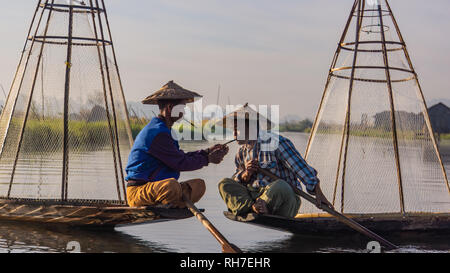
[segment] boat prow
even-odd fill
[[[7,221],[12,221],[31,222],[45,224],[55,224],[80,227],[105,228],[113,228],[117,226],[131,225],[178,220],[193,217],[193,214],[188,209],[171,209],[155,207],[142,207],[132,208],[125,205],[103,204],[82,204],[72,203],[70,204],[46,201],[42,202],[18,200],[0,200],[0,220]]]
[[[290,232],[296,234],[316,234],[319,232],[324,235],[339,232],[354,232],[353,230],[329,214],[300,214],[293,218],[289,218],[272,215],[259,215],[254,213],[250,213],[245,216],[237,216],[227,211],[223,215],[231,220],[277,230]],[[375,232],[386,233],[384,232],[423,231],[450,231],[450,213],[417,213],[401,214],[393,213],[391,214],[374,214],[370,215],[352,214],[345,214],[350,218],[356,221],[360,224]]]

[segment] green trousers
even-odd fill
[[[247,187],[233,180],[234,179],[225,178],[218,184],[220,195],[225,202],[228,208],[233,214],[241,216],[253,212],[252,207],[258,197],[267,203],[267,208],[271,214],[292,218],[296,216],[300,207],[301,203],[299,196],[296,195],[288,183],[283,180],[278,180],[271,183],[267,186],[256,189],[248,185]]]

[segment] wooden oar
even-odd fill
[[[196,216],[198,220],[202,223],[204,227],[210,231],[210,232],[222,246],[222,252],[225,253],[242,253],[242,251],[236,246],[228,241],[213,225],[195,206],[187,196],[183,193],[183,200],[188,208],[192,213],[192,214]]]
[[[355,221],[347,217],[326,205],[319,208],[327,212],[331,215],[335,217],[340,221],[355,230],[381,243],[389,249],[394,249],[398,248],[397,246],[378,235],[361,225]],[[295,193],[310,202],[316,205],[316,199],[311,196],[303,191],[296,188],[291,185]],[[258,168],[258,172],[259,172],[275,180],[281,179],[276,175],[262,168]]]

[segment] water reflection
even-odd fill
[[[161,244],[155,246],[152,242],[140,240],[130,235],[115,231],[111,231],[87,230],[74,228],[46,227],[30,223],[6,222],[0,222],[0,252],[5,253],[23,253],[27,252],[42,253],[56,253],[78,251],[77,244],[80,246],[79,250],[84,253],[101,253],[105,252],[124,253],[148,253],[172,252],[176,251]],[[74,248],[68,247],[74,244]]]
[[[255,245],[254,251],[259,252],[268,252],[275,253],[279,252],[290,253],[300,253],[323,252],[365,252],[367,240],[366,238],[361,238],[360,234],[347,234],[344,236],[338,236],[332,235],[326,236],[323,235],[311,236],[293,235],[287,239],[269,243],[260,243]]]
[[[349,252],[354,253],[368,253],[367,245],[371,240],[364,236],[355,232],[356,233],[341,234],[337,237],[336,234],[311,236],[293,235],[287,239],[273,242],[256,244],[253,249],[248,251],[259,252],[266,252],[275,253],[279,252],[286,253],[345,253]],[[388,240],[394,242],[400,248],[388,252],[399,253],[437,253],[441,252],[446,253],[450,253],[449,241],[450,243],[450,235],[446,232],[397,232],[399,233],[380,234]]]

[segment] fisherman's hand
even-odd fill
[[[259,165],[257,160],[255,158],[254,160],[246,162],[245,165],[245,170],[241,177],[245,181],[243,182],[248,182],[252,175],[257,172]]]
[[[334,209],[333,205],[329,202],[321,190],[320,186],[321,185],[317,184],[315,190],[316,202],[316,206],[320,209],[324,206],[328,206],[329,208]]]
[[[219,144],[217,144],[207,149],[206,150],[207,153],[209,153],[217,149],[221,149],[219,148],[223,145]]]
[[[215,148],[217,149],[209,150],[208,156],[208,160],[210,163],[217,164],[221,163],[223,160],[223,159],[228,152],[228,147],[227,149],[221,148]]]
[[[207,153],[210,153],[216,150],[220,150],[226,155],[228,153],[229,149],[230,148],[226,145],[221,144],[217,144],[212,147],[207,149]]]
[[[259,167],[258,160],[254,159],[254,160],[246,162],[245,165],[246,170],[249,174],[253,175],[252,174],[256,173]]]
[[[224,156],[228,154],[229,150],[229,147],[226,145],[222,145],[221,143],[220,148],[220,149],[224,154]]]

